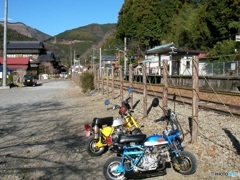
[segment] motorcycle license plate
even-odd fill
[[[87,131],[86,133],[86,137],[89,137],[90,135],[90,131]]]

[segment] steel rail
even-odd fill
[[[201,89],[199,93],[199,107],[200,109],[209,110],[222,114],[229,115],[231,115],[240,117],[240,93],[236,92],[231,92],[217,91],[207,90]],[[188,87],[183,87],[172,86],[168,87],[168,99],[171,100],[174,93],[177,97],[177,102],[180,103],[185,104],[192,105],[192,88]],[[162,89],[163,85],[161,84],[155,85],[157,84],[151,85],[153,84],[147,84],[148,94],[148,95],[162,98]],[[142,92],[143,88],[143,87],[142,83],[134,82],[133,85],[133,91],[136,92]],[[114,88],[120,88],[120,81],[116,80],[114,82]],[[129,82],[124,81],[123,84],[123,88],[126,89],[129,87]]]

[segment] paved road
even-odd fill
[[[105,107],[99,109],[100,103],[103,104],[103,100],[92,99],[81,95],[80,90],[72,81],[58,81],[44,82],[35,87],[25,87],[0,90],[0,100],[1,104],[0,109],[1,118],[0,123],[0,173],[1,179],[67,179],[71,180],[78,179],[104,179],[102,173],[102,165],[106,157],[95,158],[89,157],[84,148],[85,142],[84,130],[83,126],[85,122],[89,122],[96,115],[88,112],[96,112],[99,116]]]

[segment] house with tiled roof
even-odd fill
[[[39,74],[39,64],[47,62],[49,62],[54,68],[58,69],[58,63],[55,56],[53,52],[47,51],[43,42],[39,41],[9,41],[7,44],[7,57],[16,57],[14,58],[23,57],[29,57],[30,62],[30,66],[28,70],[30,74],[31,73],[37,75]]]
[[[11,41],[7,42],[7,65],[11,72],[13,72],[16,74],[20,71],[21,71],[21,78],[24,74],[22,73],[24,70],[26,75],[27,74],[39,75],[39,67],[40,63],[42,63],[49,62],[54,68],[58,69],[58,64],[55,57],[54,53],[50,52],[47,51],[43,42],[39,41]]]
[[[28,70],[27,68],[28,73],[34,74],[37,75],[39,74],[39,64],[38,57],[42,54],[46,54],[47,50],[46,50],[43,42],[39,41],[9,41],[7,44],[7,57],[10,58],[29,58],[30,64]]]

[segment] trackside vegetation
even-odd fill
[[[81,73],[80,80],[82,90],[84,93],[90,91],[94,89],[94,76],[93,72],[88,71],[84,72],[82,75]]]

